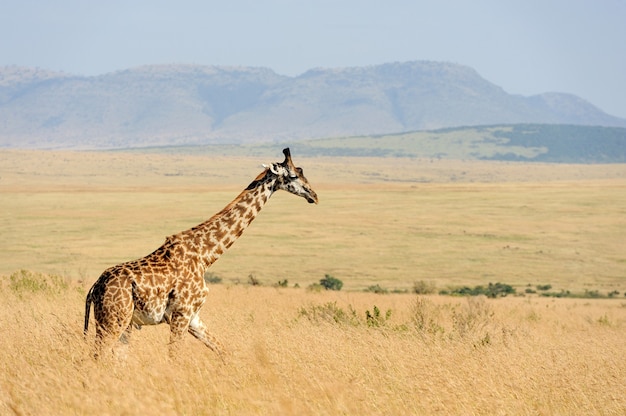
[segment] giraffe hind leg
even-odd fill
[[[106,354],[112,353],[117,356],[125,356],[132,329],[131,325],[124,325],[124,323],[118,323],[114,325],[107,325],[105,326],[98,324],[96,330],[96,340],[94,357],[98,359]]]
[[[105,302],[97,302],[94,306],[94,315],[96,323],[96,348],[94,357],[99,358],[106,350],[114,351],[114,348],[119,341],[126,342],[130,336],[133,305],[132,302],[122,302],[107,305]]]

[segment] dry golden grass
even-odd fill
[[[389,414],[603,414],[626,413],[624,343],[626,327],[626,302],[617,300],[589,300],[526,298],[490,300],[479,298],[462,299],[348,292],[311,293],[301,289],[216,285],[202,317],[231,351],[226,365],[190,335],[181,342],[179,356],[171,360],[167,352],[167,326],[147,327],[136,333],[124,358],[115,356],[96,363],[91,357],[93,330],[86,342],[81,335],[85,286],[50,282],[47,288],[18,287],[5,275],[1,288],[0,352],[1,356],[0,407],[1,414]],[[381,312],[379,320],[368,326],[365,316],[377,306]],[[22,273],[17,280],[34,276]]]
[[[166,236],[195,225],[225,206],[260,170],[260,159],[106,153],[0,151],[0,317],[0,414],[396,414],[626,414],[626,346],[625,252],[626,218],[626,170],[624,165],[589,166],[494,163],[397,159],[301,159],[294,155],[321,198],[317,207],[284,193],[276,194],[251,227],[211,270],[226,282],[213,287],[202,317],[233,354],[226,365],[191,336],[182,341],[180,356],[170,360],[167,353],[168,327],[147,327],[134,336],[125,359],[92,360],[93,328],[87,343],[82,336],[85,291],[105,267],[150,253]],[[410,289],[419,279],[441,287],[502,282],[516,285],[520,293],[529,284],[553,284],[553,290],[619,292],[619,299],[549,299],[530,296],[488,300],[402,294],[378,295],[356,291],[376,283],[386,288]],[[283,278],[304,288],[329,273],[344,282],[344,291],[315,293],[300,289],[267,287]],[[238,286],[253,273],[266,287]],[[375,315],[374,305],[382,315],[368,323],[365,314]],[[54,279],[39,272],[63,276]]]

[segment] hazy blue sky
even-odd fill
[[[433,1],[405,0],[248,0],[134,0],[93,2],[81,0],[0,0],[0,65],[25,65],[84,75],[95,75],[145,64],[186,63],[209,65],[263,66],[285,75],[297,75],[313,67],[365,66],[398,61],[425,60],[447,61],[473,67],[485,78],[511,93],[527,95],[550,91],[569,92],[588,100],[610,114],[626,118],[626,0],[523,0],[517,1],[445,0]]]

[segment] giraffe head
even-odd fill
[[[289,148],[284,148],[283,153],[286,159],[281,163],[271,163],[268,170],[277,177],[276,188],[279,189],[285,190],[295,195],[303,197],[310,203],[318,204],[318,197],[317,195],[303,174],[302,168],[295,166],[292,161]]]

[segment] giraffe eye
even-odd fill
[[[303,172],[301,168],[299,167],[297,167],[295,168],[296,172],[295,173],[290,171],[289,175],[290,179],[294,179],[298,178],[299,175],[303,175]]]

